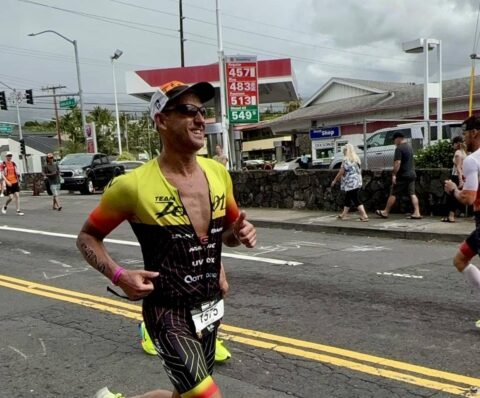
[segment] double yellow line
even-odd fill
[[[480,379],[442,371],[393,360],[306,341],[270,334],[223,324],[220,330],[221,338],[243,344],[324,363],[353,370],[371,375],[390,379],[452,394],[473,397],[480,397],[475,391],[476,386],[480,388]],[[0,275],[0,286],[44,297],[76,304],[137,320],[142,320],[141,307],[137,305],[74,291],[59,288],[2,275]]]

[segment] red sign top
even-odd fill
[[[257,62],[250,62],[226,62],[226,84],[228,104],[229,107],[236,106],[241,106],[258,105],[258,77]]]

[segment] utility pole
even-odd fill
[[[181,60],[181,67],[185,67],[184,52],[184,44],[183,25],[183,18],[184,20],[183,13],[182,0],[179,0],[179,15],[180,21],[179,19],[180,25],[180,31],[179,29],[180,35],[180,42]]]
[[[53,94],[53,99],[55,114],[56,122],[56,126],[58,142],[59,150],[61,150],[62,143],[61,140],[61,136],[59,119],[58,112],[57,102],[55,92],[56,89],[61,89],[66,88],[66,86],[62,86],[58,85],[59,86],[51,86],[45,87],[41,89],[43,91],[52,90]]]
[[[129,152],[128,135],[128,119],[127,114],[124,114],[125,118],[125,124],[124,137],[126,141],[126,148],[127,152]]]
[[[5,83],[0,81],[2,85],[13,91],[10,97],[14,103],[16,107],[17,119],[18,123],[19,135],[19,142],[22,148],[24,144],[22,129],[20,114],[19,105],[23,100],[23,94]],[[28,163],[26,158],[26,154],[22,153],[23,170],[28,173]]]
[[[475,79],[475,60],[476,60],[480,59],[480,54],[476,54],[474,53],[470,55],[471,61],[471,72],[469,90],[469,116],[472,116],[473,108],[473,95]]]
[[[227,164],[227,169],[230,169],[230,165],[233,165],[233,161],[234,151],[230,150],[229,130],[226,106],[225,89],[225,73],[224,60],[225,60],[223,48],[222,28],[220,6],[220,0],[216,0],[216,18],[217,34],[219,74],[220,78],[220,122],[222,126],[222,139],[224,154],[229,158],[229,162]]]

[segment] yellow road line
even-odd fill
[[[421,378],[410,375],[374,367],[360,363],[350,361],[340,358],[288,347],[281,346],[271,343],[261,342],[257,340],[236,336],[228,336],[226,340],[239,342],[243,344],[271,350],[282,353],[292,355],[346,368],[375,376],[378,376],[412,384],[457,395],[465,395],[466,389],[461,387]]]
[[[48,291],[44,291],[32,286],[26,286],[18,285],[8,282],[4,282],[0,277],[0,285],[9,288],[29,293],[62,301],[64,301],[92,308],[102,311],[124,316],[132,319],[142,320],[141,312],[133,312],[119,308],[113,307],[96,302],[55,293]],[[102,297],[96,297],[101,301]]]
[[[133,304],[110,299],[104,297],[96,296],[92,295],[65,289],[59,288],[52,286],[33,282],[21,279],[15,278],[0,274],[0,281],[3,280],[9,282],[18,284],[32,290],[36,290],[36,289],[59,293],[65,295],[73,297],[78,297],[113,305],[114,306],[132,310],[141,310],[141,306]]]
[[[315,343],[228,325],[222,324],[221,328],[222,334],[226,339],[248,345],[271,350],[291,355],[347,368],[376,376],[379,376],[457,395],[463,395],[469,390],[456,385],[447,384],[369,365],[345,359],[347,358],[370,363],[374,365],[410,372],[469,386],[480,386],[480,379],[442,371],[389,359],[370,355],[335,347]],[[137,320],[142,320],[141,307],[137,305],[79,292],[68,290],[2,275],[0,275],[0,286],[49,298],[68,302]],[[332,356],[306,350],[313,350],[336,355]],[[279,344],[288,344],[288,346]]]
[[[341,356],[372,363],[376,365],[385,366],[433,377],[439,378],[469,385],[480,386],[480,379],[456,374],[438,370],[389,359],[335,347],[310,342],[251,330],[228,325],[222,324],[222,330],[228,332],[235,333],[291,345],[325,352]]]

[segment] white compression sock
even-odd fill
[[[469,264],[462,272],[471,285],[480,291],[480,271],[475,265],[471,264]]]

